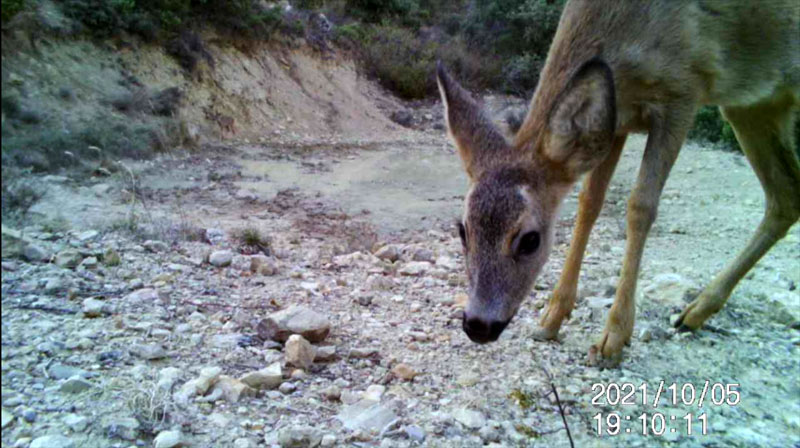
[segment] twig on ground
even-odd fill
[[[563,421],[570,444],[571,448],[574,448],[574,442],[571,435],[564,411],[563,407],[559,398],[556,387],[554,383],[551,375],[547,369],[543,366],[540,366],[548,379],[552,391],[555,397],[558,408]]]

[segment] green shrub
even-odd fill
[[[2,23],[5,23],[11,19],[24,9],[26,5],[26,0],[2,0],[1,6],[2,8]]]
[[[730,124],[724,120],[716,106],[705,106],[700,109],[696,115],[694,125],[688,135],[689,138],[701,141],[720,144],[731,149],[740,149],[732,128]]]

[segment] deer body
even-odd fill
[[[603,334],[590,355],[616,359],[632,334],[635,309],[634,294],[646,236],[656,216],[660,194],[700,104],[720,105],[761,182],[767,199],[767,213],[752,239],[740,254],[683,313],[676,325],[694,330],[722,306],[739,280],[800,217],[800,168],[793,138],[794,115],[800,103],[800,6],[795,1],[697,0],[607,1],[571,0],[566,4],[527,116],[512,142],[506,141],[466,92],[440,67],[437,73],[450,134],[458,148],[472,183],[461,228],[470,282],[470,299],[465,311],[464,328],[471,339],[482,343],[496,339],[518,308],[548,256],[559,204],[575,182],[584,177],[573,239],[562,274],[534,337],[553,340],[574,306],[580,267],[589,237],[626,138],[629,132],[647,132],[648,139],[639,174],[628,203],[626,251],[616,296]]]

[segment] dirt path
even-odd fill
[[[757,179],[740,155],[687,145],[672,172],[648,245],[640,279],[635,337],[620,368],[602,370],[586,365],[587,350],[601,330],[613,293],[624,244],[624,207],[644,147],[644,137],[631,137],[592,237],[581,278],[579,305],[557,343],[539,343],[529,336],[562,267],[577,202],[575,190],[563,208],[555,251],[529,300],[497,343],[482,347],[470,343],[460,329],[459,308],[465,290],[460,245],[451,226],[460,213],[466,183],[459,160],[441,133],[411,133],[391,142],[347,141],[300,145],[283,143],[221,147],[191,154],[174,153],[150,163],[130,166],[136,174],[138,232],[167,243],[167,251],[121,230],[130,219],[130,181],[124,172],[115,178],[78,185],[50,178],[48,194],[32,209],[37,223],[25,231],[52,254],[72,247],[84,261],[96,255],[101,263],[70,268],[3,258],[3,444],[63,433],[77,447],[125,446],[168,429],[180,430],[191,446],[309,446],[308,440],[339,446],[513,446],[569,446],[545,371],[549,373],[562,401],[576,446],[798,446],[800,442],[800,333],[800,226],[795,226],[739,286],[725,309],[710,321],[712,330],[676,335],[668,320],[683,307],[687,292],[703,286],[742,247],[760,219],[763,201]],[[281,388],[230,401],[173,403],[174,395],[163,394],[168,416],[162,421],[141,407],[141,385],[154,385],[169,367],[178,367],[175,391],[207,365],[217,365],[231,378],[287,359],[281,345],[257,339],[256,323],[271,312],[292,305],[304,305],[328,317],[332,330],[323,345],[334,345],[338,356],[297,373],[285,365]],[[235,230],[248,227],[272,236],[274,275],[252,275],[248,256],[236,254],[230,267],[215,267],[201,260],[211,251],[239,248]],[[705,383],[736,384],[741,398],[736,405],[672,404],[668,395],[652,406],[659,382],[694,385],[698,398]],[[593,384],[648,384],[648,404],[614,405],[592,404]],[[341,414],[365,394],[378,394],[378,408],[361,416],[381,429],[343,427]],[[63,375],[52,375],[56,365],[80,369],[91,388],[79,393],[65,392]],[[196,229],[221,228],[226,235],[218,247],[184,238]],[[623,418],[619,435],[598,437],[596,414],[600,413],[604,428],[612,411]],[[372,256],[370,249],[378,241],[396,246],[400,259],[394,263]],[[99,298],[108,307],[91,320],[81,310],[87,297]],[[131,348],[140,344],[161,346],[167,354],[152,359]],[[662,412],[667,429],[663,435],[642,437],[641,413],[647,413],[648,432],[659,430]],[[110,248],[122,255],[120,266],[103,266],[103,254]],[[391,372],[404,363],[419,374],[410,382]],[[686,434],[686,414],[692,413],[693,435]],[[700,434],[702,413],[707,415],[707,435]],[[56,217],[70,230],[52,228]],[[397,418],[383,421],[379,410]]]

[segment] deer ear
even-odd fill
[[[581,67],[559,95],[549,116],[547,134],[544,147],[544,154],[551,160],[565,164],[571,176],[576,177],[590,170],[604,159],[610,149],[616,126],[616,108],[614,82],[610,67],[604,62],[598,59],[592,59]]]
[[[477,180],[481,173],[496,157],[498,153],[510,150],[510,145],[502,134],[485,114],[481,108],[472,98],[447,72],[442,63],[437,62],[437,82],[444,106],[444,113],[450,137],[456,146],[463,161],[468,175],[473,180]]]

